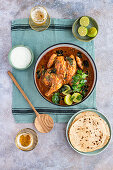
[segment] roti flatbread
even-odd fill
[[[73,147],[77,149],[78,151],[85,152],[90,152],[101,148],[106,145],[110,137],[110,132],[109,128],[107,124],[100,116],[93,112],[83,112],[83,115],[81,112],[80,114],[76,116],[71,125],[68,133],[70,141]]]

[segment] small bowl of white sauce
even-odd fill
[[[32,63],[34,59],[34,56],[32,51],[29,47],[21,45],[17,45],[19,46],[15,46],[12,48],[11,49],[8,55],[8,58],[10,65],[16,69],[20,70],[24,70],[28,68]]]

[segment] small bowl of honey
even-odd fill
[[[38,143],[38,137],[37,133],[33,130],[29,128],[24,128],[26,129],[22,129],[21,132],[20,130],[16,136],[15,141],[16,146],[21,150],[25,151],[29,151],[34,149]]]

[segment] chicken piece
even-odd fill
[[[64,60],[64,56],[58,56],[58,58],[56,54],[53,54],[50,58],[47,65],[47,68],[50,68],[53,64],[55,61],[55,69],[58,71],[56,72],[59,76],[59,73],[63,79],[64,78],[66,73],[66,61]]]
[[[50,87],[49,91],[44,94],[47,96],[49,96],[54,92],[61,88],[63,84],[63,80],[61,79],[62,78],[57,75],[53,73],[51,73],[50,76],[51,87]]]
[[[68,57],[66,62],[67,66],[66,76],[64,82],[66,84],[68,84],[76,72],[77,68],[76,67],[76,61],[74,56],[72,55],[69,57]]]
[[[47,86],[51,86],[51,80],[50,82],[51,76],[50,72],[51,74],[51,69],[47,69],[47,70],[44,75],[43,80],[44,84]]]
[[[57,54],[52,54],[52,55],[49,60],[47,66],[47,68],[50,68],[53,64],[57,56]]]
[[[50,62],[48,62],[49,67],[51,67],[53,62],[54,62],[55,60],[55,66],[56,72],[54,73],[51,72],[52,68],[48,69],[47,70],[44,76],[43,81],[45,85],[50,86],[50,87],[49,91],[44,94],[47,96],[49,96],[56,91],[61,88],[63,84],[68,84],[70,80],[71,80],[73,76],[76,72],[76,61],[74,56],[72,54],[70,57],[69,56],[65,62],[64,57],[65,56],[61,56],[53,57],[54,59],[54,61],[52,59],[48,61],[52,61]]]
[[[81,59],[77,56],[76,55],[76,60],[79,67],[83,70],[83,67]]]
[[[63,80],[66,74],[66,61],[64,60],[64,56],[58,56],[56,59],[55,64],[56,74],[60,76],[61,76],[61,77]]]
[[[51,58],[49,61],[50,61],[52,62],[48,62],[49,67],[51,67],[53,62],[54,62],[52,59],[54,58],[55,61],[55,67],[56,71],[55,75],[54,73],[51,73],[52,67],[51,69],[47,69],[47,70],[44,76],[43,81],[45,85],[50,86],[51,86],[48,92],[45,93],[46,96],[50,96],[51,94],[59,89],[60,89],[63,84],[63,80],[66,74],[66,61],[64,60],[64,56],[59,56],[55,59],[54,57],[52,58],[52,55]]]

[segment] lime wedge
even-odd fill
[[[97,29],[94,27],[92,27],[88,29],[88,31],[87,35],[90,37],[95,37],[97,34]]]
[[[71,89],[69,85],[64,85],[64,89],[67,89],[62,92],[64,95],[70,94],[68,93],[72,90]]]
[[[87,27],[89,24],[89,18],[84,16],[84,18],[83,16],[80,20],[80,25],[83,26]]]
[[[79,103],[82,99],[82,95],[79,93],[74,93],[71,98],[72,98],[74,102]]]
[[[83,27],[85,26],[81,26],[78,28],[78,32],[80,36],[86,36],[88,31],[87,28]]]
[[[71,95],[69,94],[64,97],[64,102],[68,105],[72,105],[73,102],[71,100]]]

